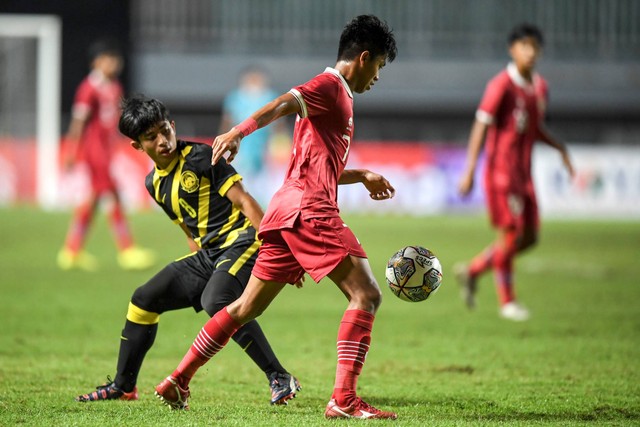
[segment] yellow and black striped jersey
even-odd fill
[[[184,223],[199,246],[203,248],[224,248],[236,243],[257,239],[256,231],[249,220],[242,213],[225,195],[234,183],[242,179],[235,169],[222,158],[216,165],[211,165],[212,150],[209,145],[178,140],[176,149],[179,154],[166,169],[155,168],[146,176],[145,185],[149,193],[171,219],[177,224]]]

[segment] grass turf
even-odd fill
[[[540,245],[516,261],[517,294],[534,315],[529,322],[520,324],[499,320],[491,276],[481,280],[477,310],[470,314],[461,303],[451,272],[453,262],[471,257],[493,238],[485,218],[464,216],[432,217],[345,217],[362,242],[383,289],[384,301],[376,320],[371,350],[359,384],[359,393],[373,405],[399,412],[398,421],[375,421],[399,426],[446,425],[640,425],[640,267],[636,260],[640,250],[640,222],[547,221],[543,224]],[[98,256],[103,265],[99,273],[61,272],[55,266],[55,255],[64,238],[69,217],[67,213],[47,213],[30,208],[0,209],[0,312],[3,316],[0,337],[0,425],[301,425],[356,425],[350,421],[327,422],[321,417],[332,388],[335,365],[335,335],[346,301],[329,281],[317,285],[309,280],[303,289],[286,288],[259,320],[281,361],[302,382],[303,389],[287,408],[270,406],[267,380],[233,342],[202,369],[192,383],[191,412],[174,412],[156,402],[152,392],[154,385],[174,369],[207,317],[189,310],[163,314],[155,345],[148,354],[139,379],[140,401],[132,402],[111,401],[83,404],[73,401],[74,396],[88,392],[115,372],[120,333],[131,292],[154,272],[122,272],[115,262],[115,250],[103,215],[98,218],[89,238],[88,250]],[[444,266],[444,284],[437,294],[423,303],[406,303],[395,298],[384,284],[384,263],[401,245],[418,244],[434,249]],[[156,250],[160,259],[157,268],[188,251],[181,231],[158,212],[145,212],[130,217],[138,242]]]

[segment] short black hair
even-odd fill
[[[160,100],[148,98],[140,93],[129,98],[123,99],[121,103],[122,111],[118,126],[121,133],[131,139],[135,141],[150,128],[158,123],[169,119],[169,112],[165,106]]]
[[[344,28],[340,38],[337,60],[349,60],[354,58],[364,51],[368,51],[375,57],[386,55],[388,61],[391,62],[395,59],[397,52],[395,37],[392,30],[388,26],[386,22],[382,21],[374,15],[359,15],[351,20]]]
[[[515,41],[521,40],[525,38],[530,37],[536,40],[539,46],[543,46],[544,42],[544,38],[541,30],[536,26],[532,24],[528,23],[521,23],[513,28],[509,34],[508,39],[508,43],[510,47]]]
[[[122,51],[117,41],[111,38],[104,38],[93,41],[89,47],[88,52],[88,56],[89,62],[93,62],[98,56],[103,55],[108,55],[122,58],[123,56]]]

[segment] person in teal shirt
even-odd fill
[[[258,66],[251,66],[241,71],[238,86],[227,94],[223,103],[223,112],[220,129],[221,133],[229,131],[233,125],[240,122],[249,114],[276,98],[279,94],[270,88],[267,73]],[[234,167],[243,177],[244,184],[254,195],[261,205],[265,206],[271,196],[268,185],[269,181],[266,168],[269,149],[269,142],[274,133],[273,127],[265,127],[254,132],[246,138],[250,143],[244,144],[234,160]]]

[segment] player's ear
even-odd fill
[[[137,150],[142,151],[143,151],[142,148],[141,144],[137,141],[135,140],[131,140],[130,143],[131,147]]]
[[[359,56],[360,63],[363,64],[369,60],[373,59],[372,58],[370,51],[366,50],[362,52],[361,53]]]
[[[171,126],[175,133],[176,129],[175,122],[174,120],[171,120],[170,123]]]

